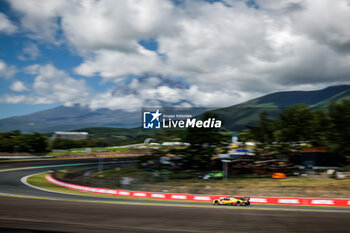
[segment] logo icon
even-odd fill
[[[143,112],[143,128],[146,129],[157,129],[161,128],[161,117],[162,113],[159,112],[159,110],[158,108],[156,112]]]

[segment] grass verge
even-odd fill
[[[27,182],[32,185],[37,187],[51,191],[56,192],[67,194],[84,196],[99,197],[115,199],[124,199],[135,200],[162,201],[183,203],[184,201],[179,200],[170,200],[147,198],[131,197],[114,195],[110,195],[94,193],[87,192],[75,190],[63,187],[53,184],[46,180],[45,175],[47,174],[41,173],[43,174],[39,174],[31,176],[27,179]],[[210,202],[192,201],[185,201],[186,202],[191,203],[206,203],[210,204]]]
[[[205,201],[173,200],[169,200],[145,198],[144,198],[121,196],[110,195],[93,193],[86,192],[70,189],[53,184],[46,180],[45,175],[47,174],[41,173],[43,174],[39,174],[31,176],[27,179],[27,182],[32,185],[41,188],[51,191],[67,194],[84,196],[99,197],[109,198],[117,200],[119,199],[134,200],[140,200],[151,201],[149,200],[155,201],[179,203],[206,203],[211,204],[211,202]],[[255,204],[253,205],[262,206],[286,206],[288,205],[276,204]],[[322,207],[333,208],[345,208],[347,207],[329,206],[324,206]],[[311,206],[314,207],[318,207],[316,206]]]

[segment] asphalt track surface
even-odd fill
[[[22,177],[35,173],[48,171],[50,167],[36,167],[28,169],[0,172],[0,199],[0,232],[40,232],[44,231],[59,232],[350,232],[350,208],[308,207],[286,206],[269,206],[255,205],[248,207],[240,207],[212,206],[208,203],[178,203],[123,199],[117,197],[111,198],[80,196],[47,192],[24,185],[21,181]],[[21,167],[84,163],[93,163],[97,160],[87,159],[81,160],[50,160],[37,162],[33,161],[27,162],[0,162],[0,169],[15,167]]]

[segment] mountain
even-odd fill
[[[311,91],[294,91],[278,92],[266,95],[240,104],[211,111],[217,114],[219,119],[223,120],[225,129],[233,131],[243,129],[257,123],[259,119],[259,114],[262,112],[267,112],[272,119],[277,116],[283,110],[291,105],[303,103],[314,109],[322,109],[326,110],[330,102],[339,102],[345,99],[350,99],[350,85],[340,85],[338,86],[332,86],[321,90]]]
[[[94,110],[79,105],[75,105],[70,107],[61,106],[27,115],[12,117],[0,120],[0,131],[9,131],[18,129],[24,132],[50,132],[60,130],[71,130],[79,128],[85,128],[93,126],[102,126],[126,128],[139,126],[140,122],[141,114],[136,112],[132,113],[124,111],[119,111],[106,109],[106,108]]]
[[[14,130],[20,130],[23,132],[39,132],[46,133],[56,131],[68,131],[76,129],[95,127],[133,128],[141,126],[141,110],[138,111],[130,112],[119,110],[112,110],[104,108],[92,110],[87,107],[83,107],[77,104],[75,106],[69,107],[62,106],[26,115],[7,118],[0,120],[0,132],[6,132]],[[197,115],[209,110],[209,108],[192,108],[188,110],[193,115]],[[182,111],[186,112],[186,107]],[[164,103],[165,106],[168,103]],[[181,114],[181,111],[177,112]]]
[[[24,132],[49,132],[61,130],[70,130],[93,127],[104,127],[127,128],[140,127],[141,121],[141,111],[129,112],[118,110],[110,110],[105,108],[94,110],[78,105],[70,107],[61,106],[27,115],[12,117],[0,120],[0,132],[4,132],[18,129]],[[248,125],[253,125],[258,121],[260,112],[265,111],[269,113],[272,117],[277,116],[280,111],[294,104],[303,103],[309,105],[313,108],[318,109],[326,109],[329,103],[333,101],[338,102],[344,99],[350,99],[350,85],[341,85],[326,88],[322,90],[310,91],[290,91],[273,93],[236,105],[219,109],[213,111],[224,121],[224,127],[228,130],[237,130],[245,128]],[[191,110],[192,115],[199,115],[209,110],[205,108],[197,108]]]

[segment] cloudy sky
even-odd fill
[[[117,0],[0,0],[0,118],[28,113],[60,105],[69,106],[76,103],[95,109],[104,107],[112,109],[134,110],[143,106],[152,106],[163,104],[186,106],[229,106],[270,92],[293,90],[313,90],[332,85],[350,83],[350,0],[229,0],[215,1],[193,0]]]

